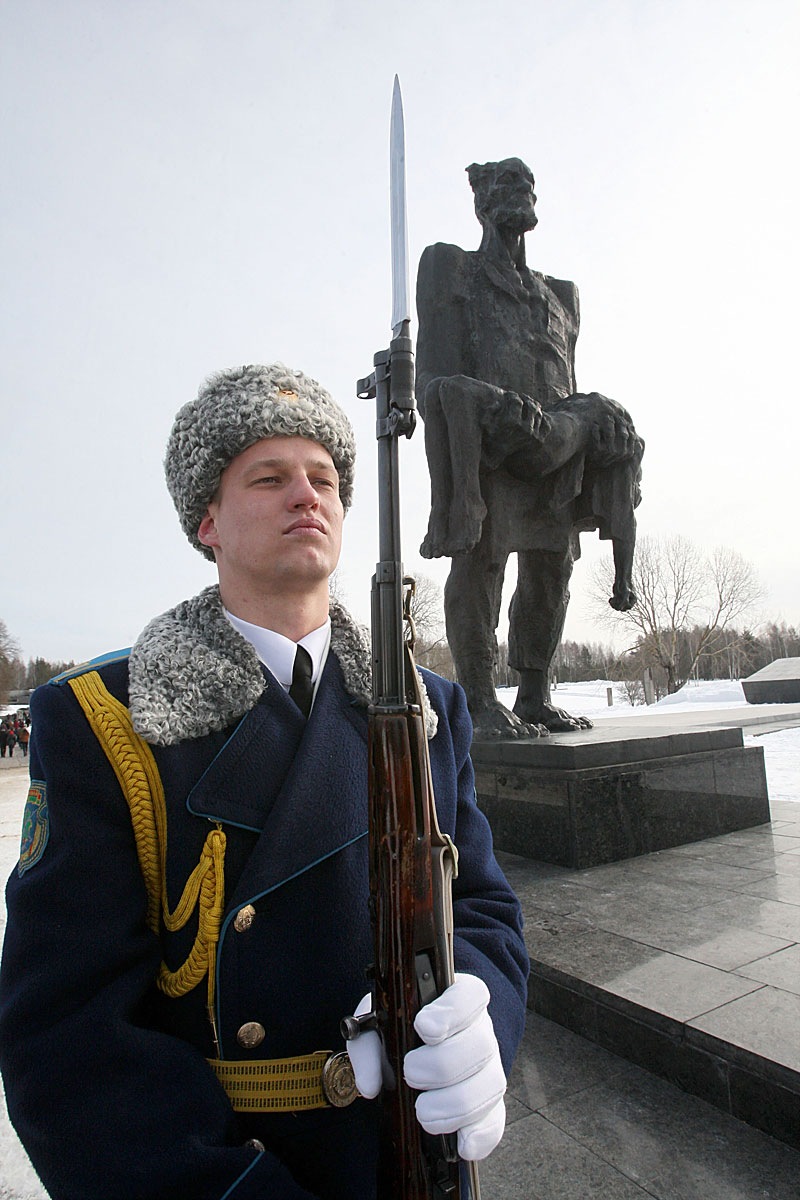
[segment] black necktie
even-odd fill
[[[304,647],[298,645],[296,649],[292,681],[289,691],[290,696],[301,710],[304,716],[308,718],[311,708],[313,695],[312,672],[312,661],[310,655]]]

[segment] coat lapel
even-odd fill
[[[186,806],[193,814],[257,832],[263,829],[269,812],[285,779],[303,737],[306,723],[296,706],[273,676],[264,668],[265,687],[257,704],[244,716],[187,797]]]
[[[191,813],[261,834],[237,884],[232,902],[270,890],[367,832],[367,716],[345,690],[341,669],[334,655],[329,655],[309,720],[305,721],[294,703],[268,672],[266,688],[258,704],[245,716],[189,794],[186,804]]]
[[[367,833],[367,782],[366,715],[355,708],[343,685],[341,669],[335,657],[329,656],[309,720],[304,727],[292,762],[278,788],[258,840],[231,897],[231,907],[235,908],[290,880]]]

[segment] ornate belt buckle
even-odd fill
[[[342,1108],[350,1105],[359,1095],[351,1062],[346,1052],[340,1051],[330,1056],[326,1061],[322,1070],[322,1089],[328,1103],[335,1107]]]

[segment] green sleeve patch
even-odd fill
[[[21,845],[18,872],[20,877],[40,860],[47,844],[49,833],[48,811],[46,797],[46,782],[31,780],[25,808],[22,826]]]

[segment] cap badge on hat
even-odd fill
[[[285,401],[292,402],[299,400],[299,394],[294,390],[283,388],[279,388],[277,393],[280,398]]]

